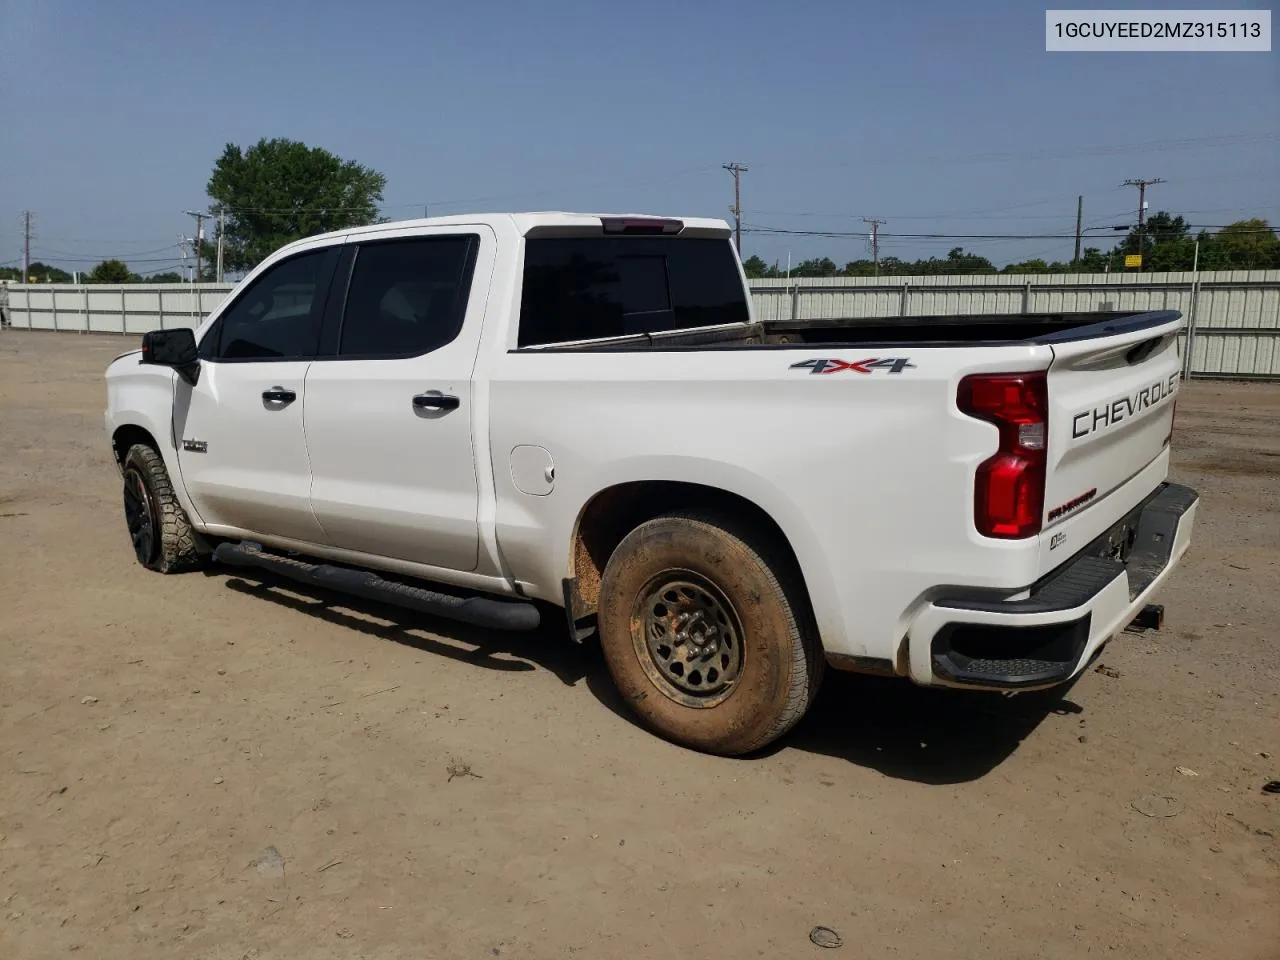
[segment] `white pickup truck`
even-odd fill
[[[579,641],[597,632],[611,674],[625,700],[650,728],[679,743],[729,756],[754,751],[788,731],[814,698],[825,666],[909,678],[918,684],[991,690],[1041,689],[1073,679],[1112,636],[1131,625],[1158,627],[1161,611],[1148,600],[1187,548],[1198,495],[1166,481],[1179,370],[1177,313],[975,316],[776,324],[755,320],[740,262],[723,221],[549,213],[465,216],[369,226],[291,243],[258,266],[199,328],[156,331],[108,367],[106,429],[123,476],[126,522],[139,563],[167,574],[217,560],[493,628],[534,629],[550,604],[565,610],[567,632]]]

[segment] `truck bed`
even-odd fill
[[[1159,326],[1177,317],[1174,311],[1137,312],[1066,312],[1038,314],[919,316],[884,318],[834,318],[764,321],[680,331],[648,333],[527,348],[542,351],[706,350],[810,346],[991,346],[1024,343],[1052,343],[1096,338]]]

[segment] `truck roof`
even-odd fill
[[[683,225],[682,233],[700,236],[729,238],[732,234],[728,223],[722,219],[689,217],[672,217],[650,214],[622,213],[580,213],[556,211],[537,212],[461,214],[442,217],[414,218],[343,229],[305,238],[288,246],[305,243],[414,227],[497,225],[506,226],[512,224],[523,237],[535,229],[550,228],[588,228],[596,226],[606,219],[635,220],[679,220]]]

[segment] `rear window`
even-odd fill
[[[746,297],[733,248],[727,240],[667,237],[600,237],[536,238],[527,239],[518,346],[532,346],[748,321]]]

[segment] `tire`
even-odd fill
[[[127,527],[137,561],[148,569],[167,574],[183,572],[200,568],[204,562],[196,533],[176,496],[163,459],[157,451],[144,444],[136,444],[128,450],[122,465],[124,483],[123,496]]]
[[[805,713],[820,685],[824,661],[803,588],[790,560],[768,540],[750,534],[737,522],[701,513],[671,513],[646,522],[627,535],[612,554],[602,578],[598,616],[600,641],[611,676],[624,701],[650,729],[669,740],[705,752],[734,757],[758,750],[789,731]]]

